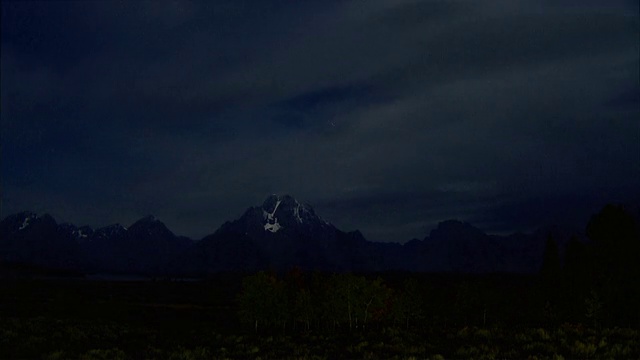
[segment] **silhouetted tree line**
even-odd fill
[[[280,276],[273,272],[261,272],[245,277],[237,300],[240,320],[257,332],[276,332],[333,331],[337,330],[360,331],[390,326],[413,330],[467,326],[486,326],[500,324],[519,324],[530,320],[531,297],[535,290],[530,277],[492,277],[471,275],[467,276],[439,274],[385,273],[375,278],[347,273],[341,274],[331,274],[316,272],[304,273],[297,269]]]
[[[486,326],[506,323],[515,324],[529,321],[527,309],[531,307],[531,294],[535,293],[530,277],[492,277],[471,275],[467,276],[440,274],[385,273],[378,277],[364,276],[347,273],[333,274],[293,270],[280,276],[273,272],[259,272],[244,278],[238,301],[240,320],[257,332],[277,332],[332,331],[339,330],[362,331],[390,326],[416,330],[421,329],[455,327],[471,325]]]
[[[590,320],[595,327],[600,324],[640,326],[640,225],[632,212],[622,205],[608,205],[590,219],[586,228],[587,242],[581,242],[574,237],[566,246],[563,264],[561,260],[557,243],[551,236],[547,241],[542,267],[540,273],[542,285],[548,311],[552,313],[551,320]]]
[[[319,273],[305,274],[296,268],[280,278],[274,273],[260,272],[244,278],[242,291],[239,297],[239,312],[241,321],[251,325],[255,331],[265,328],[280,328],[284,331],[289,327],[300,330],[310,330],[314,328],[337,329],[335,328],[365,329],[372,324],[390,320],[404,323],[407,327],[411,322],[419,319],[422,306],[421,297],[417,290],[414,280],[406,280],[403,290],[396,292],[392,291],[381,278],[370,279],[352,274],[340,274],[328,275]]]

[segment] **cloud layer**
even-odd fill
[[[285,3],[281,2],[150,2],[2,3],[2,215],[25,209],[49,212],[65,220],[96,225],[117,222],[127,224],[148,213],[154,213],[178,233],[198,237],[215,230],[224,221],[239,216],[245,208],[261,202],[269,193],[289,193],[316,206],[318,213],[342,228],[359,229],[371,240],[402,241],[421,236],[437,221],[452,217],[470,221],[490,231],[525,230],[544,222],[581,220],[605,201],[638,201],[640,179],[639,25],[637,2],[579,2],[500,1],[489,4],[452,1],[375,1]]]

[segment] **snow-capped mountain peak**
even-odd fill
[[[4,231],[7,231],[11,233],[24,233],[30,231],[34,228],[38,228],[44,226],[57,226],[54,219],[50,215],[46,214],[40,216],[35,213],[28,211],[24,211],[10,216],[3,220],[4,224]]]
[[[318,216],[310,205],[299,203],[296,199],[289,195],[279,195],[273,194],[268,197],[263,204],[261,210],[262,210],[263,226],[264,230],[274,233],[284,228],[291,227],[295,227],[303,225],[328,225],[330,224]]]

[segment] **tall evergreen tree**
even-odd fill
[[[586,232],[593,245],[593,261],[595,269],[595,278],[594,287],[602,296],[602,301],[608,313],[618,320],[636,318],[635,321],[640,321],[640,311],[637,305],[640,301],[640,287],[637,282],[640,275],[640,235],[639,226],[632,214],[622,205],[607,205],[597,214],[592,217],[587,226]]]

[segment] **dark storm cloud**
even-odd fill
[[[358,229],[374,240],[421,238],[435,222],[455,216],[496,231],[527,229],[603,201],[621,201],[629,197],[640,178],[637,117],[639,42],[637,4],[626,2],[577,2],[499,1],[488,3],[440,1],[374,1],[360,2],[183,2],[2,2],[2,130],[3,214],[26,208],[50,212],[67,220],[100,225],[110,222],[129,223],[150,212],[160,217],[177,233],[200,237],[272,193],[289,193],[316,206],[328,220],[345,229]],[[548,212],[544,204],[556,207],[561,198],[566,210]]]
[[[384,101],[384,95],[376,92],[372,87],[362,84],[353,84],[346,86],[340,86],[320,89],[296,95],[283,101],[279,101],[272,105],[274,114],[271,116],[274,121],[283,125],[288,128],[301,130],[308,129],[316,129],[323,124],[330,124],[335,127],[335,123],[330,120],[335,116],[356,107],[361,107]],[[262,112],[262,116],[269,116],[268,113]]]

